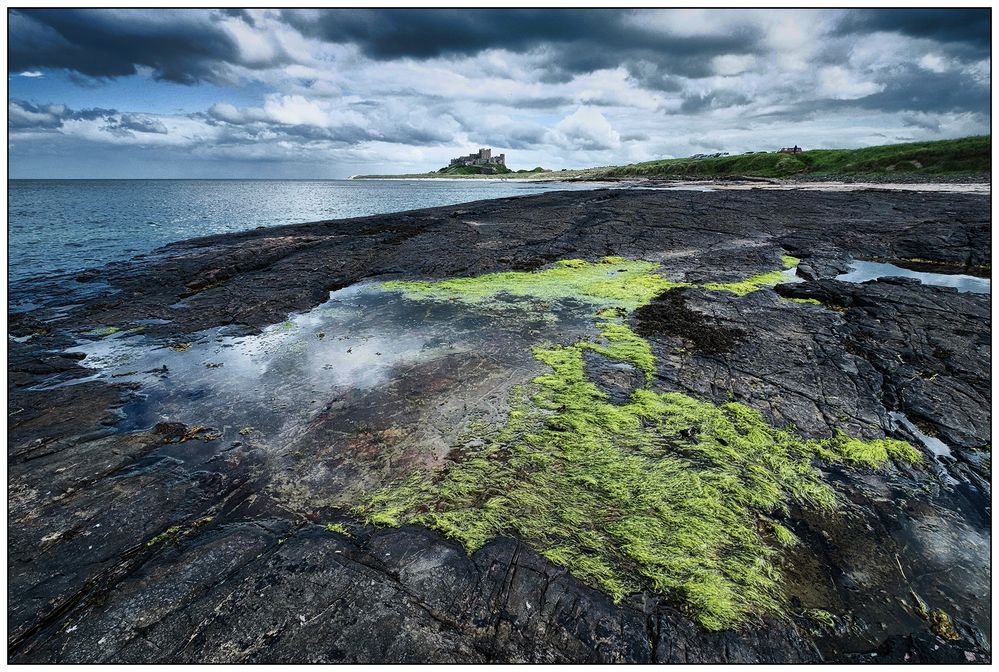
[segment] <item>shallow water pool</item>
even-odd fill
[[[923,284],[956,288],[958,292],[990,294],[991,288],[990,279],[960,274],[949,274],[915,271],[888,263],[865,261],[852,261],[849,272],[836,276],[836,280],[856,283],[860,283],[885,277],[900,277],[917,279]]]

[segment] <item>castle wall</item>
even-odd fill
[[[449,166],[495,165],[505,165],[505,154],[500,154],[494,157],[491,153],[491,148],[481,148],[475,153],[451,159]]]

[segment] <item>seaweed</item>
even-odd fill
[[[468,450],[438,474],[415,474],[396,486],[381,490],[357,511],[375,525],[423,524],[461,542],[470,553],[504,533],[522,538],[544,556],[619,601],[645,587],[675,598],[705,629],[716,630],[736,626],[759,612],[783,612],[781,576],[773,561],[781,546],[793,542],[793,533],[771,524],[776,546],[759,531],[769,514],[787,514],[791,503],[833,510],[838,500],[811,460],[816,457],[832,462],[880,467],[890,459],[919,460],[919,454],[902,442],[883,440],[864,442],[840,434],[825,440],[806,439],[768,424],[759,412],[735,402],[717,405],[679,393],[636,389],[627,405],[615,405],[586,377],[582,351],[602,347],[603,355],[638,365],[644,358],[640,338],[622,325],[613,325],[619,348],[591,343],[535,348],[534,357],[551,368],[516,396],[507,422],[480,449]]]
[[[654,274],[657,264],[605,256],[599,263],[567,259],[539,272],[508,272],[433,282],[387,282],[383,286],[412,298],[488,305],[502,296],[550,301],[572,299],[597,306],[599,339],[572,344],[534,347],[533,356],[550,369],[513,392],[508,420],[494,428],[491,438],[453,453],[453,459],[437,473],[415,473],[393,486],[375,492],[353,511],[374,525],[421,524],[437,530],[474,552],[499,535],[515,535],[586,583],[606,591],[616,602],[645,588],[667,595],[709,631],[738,626],[758,614],[784,612],[782,577],[775,561],[782,548],[798,543],[795,535],[772,517],[789,515],[791,504],[829,510],[837,508],[837,496],[815,464],[817,460],[865,468],[880,468],[892,460],[918,462],[921,454],[905,442],[888,439],[863,441],[839,432],[827,439],[808,439],[769,424],[759,412],[735,401],[716,404],[677,392],[653,391],[656,363],[650,343],[623,323],[626,314],[650,303],[657,295],[683,285]],[[583,353],[589,350],[636,367],[645,374],[645,385],[617,405],[587,377]],[[733,283],[711,283],[702,286],[742,295],[780,282],[780,270]],[[720,350],[731,345],[734,332],[717,343]],[[784,256],[784,266],[794,266],[798,259]]]

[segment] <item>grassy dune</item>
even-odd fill
[[[801,175],[837,177],[844,176],[882,175],[886,173],[908,173],[932,175],[973,174],[989,173],[991,168],[991,136],[976,136],[954,140],[877,146],[860,149],[836,150],[810,150],[797,155],[770,153],[757,153],[705,159],[672,159],[634,164],[597,170],[601,175],[609,177],[651,176],[676,177],[721,177],[744,176],[767,177],[789,177]]]
[[[991,135],[950,140],[877,146],[858,149],[810,150],[797,155],[766,153],[755,153],[704,159],[667,159],[633,164],[585,169],[487,175],[459,176],[470,179],[577,179],[632,178],[700,179],[746,177],[781,178],[811,177],[835,179],[839,177],[880,177],[893,175],[970,176],[991,173]],[[388,176],[358,176],[363,177],[429,178],[443,176],[439,173]]]

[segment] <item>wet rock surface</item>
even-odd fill
[[[990,264],[990,213],[986,196],[910,192],[672,192],[606,191],[544,194],[351,220],[274,228],[180,242],[141,259],[35,287],[34,308],[8,315],[9,659],[16,662],[739,662],[854,661],[981,662],[990,660],[990,297],[889,278],[857,285],[833,280],[854,259],[932,261],[960,271]],[[828,469],[846,510],[835,516],[793,509],[789,523],[801,543],[783,555],[789,613],[722,633],[706,633],[664,597],[642,592],[617,605],[514,539],[498,538],[473,554],[426,528],[379,529],[360,524],[349,512],[359,494],[418,469],[435,469],[478,438],[479,423],[504,417],[511,391],[542,371],[529,349],[539,343],[572,343],[593,332],[579,306],[535,306],[533,323],[499,305],[469,317],[450,340],[431,330],[409,351],[424,353],[415,361],[394,360],[377,383],[355,388],[335,379],[302,380],[305,397],[274,393],[273,417],[295,416],[294,423],[238,422],[224,409],[241,403],[181,376],[190,356],[204,376],[237,375],[226,348],[329,300],[331,292],[365,280],[429,279],[541,268],[559,259],[612,255],[660,262],[663,275],[680,283],[733,282],[780,267],[783,254],[798,256],[800,282],[740,295],[691,287],[670,290],[630,316],[631,326],[651,343],[659,365],[653,386],[719,402],[736,399],[810,438],[842,430],[864,439],[891,436],[923,445],[891,415],[902,412],[922,434],[943,440],[952,454],[881,471]],[[644,382],[642,374],[587,352],[587,373],[617,404]],[[369,303],[369,325],[397,314],[403,332],[422,324],[453,325],[461,310]],[[89,344],[134,342],[153,352],[143,373],[124,360],[88,369]],[[299,320],[303,357],[321,354],[344,333]],[[391,353],[375,340],[367,352],[356,333],[329,362],[342,367],[350,347],[374,366]],[[297,360],[294,339],[278,359],[291,386],[319,360]],[[948,612],[959,639],[942,639],[919,604]],[[487,335],[463,348],[476,325]],[[184,416],[200,402],[206,417]]]

